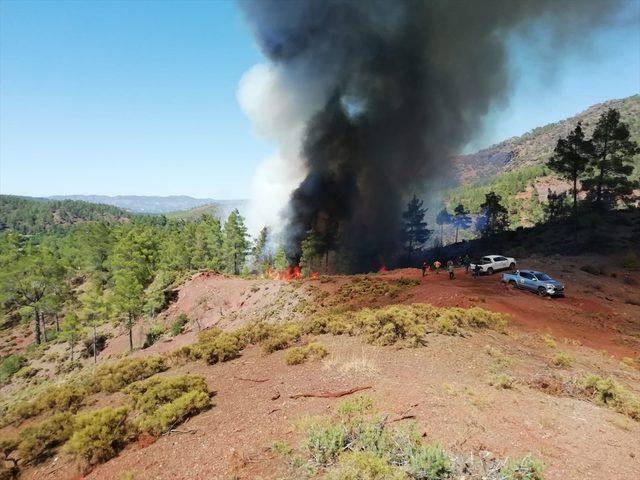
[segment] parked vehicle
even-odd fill
[[[531,291],[536,293],[541,296],[564,296],[565,286],[560,282],[554,279],[548,275],[542,272],[530,270],[519,270],[514,273],[503,273],[501,282],[514,287]]]
[[[516,261],[514,258],[497,255],[488,255],[483,257],[475,263],[471,263],[470,267],[471,271],[475,270],[477,264],[480,268],[480,273],[493,274],[495,271],[508,269],[513,270],[516,265]]]

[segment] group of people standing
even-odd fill
[[[443,264],[437,259],[431,264],[425,261],[422,265],[422,275],[424,278],[432,268],[438,275]],[[465,273],[469,272],[471,263],[471,259],[468,254],[465,254],[464,257],[458,257],[457,261],[458,265],[461,265],[465,267]],[[446,268],[449,276],[449,279],[452,280],[455,278],[455,269],[454,271],[455,264],[453,259],[449,259],[446,264]],[[477,277],[479,273],[479,266],[476,265],[473,273],[474,277]]]

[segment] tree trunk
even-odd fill
[[[45,316],[43,313],[40,313],[40,317],[42,324],[42,337],[45,343],[48,341],[46,333],[46,329]]]
[[[96,325],[94,321],[93,326],[93,350],[94,364],[98,363],[97,362],[97,345],[96,347],[97,338]]]
[[[58,314],[54,314],[54,315],[56,330],[57,333],[60,333],[60,328]]]
[[[443,240],[443,234],[444,224],[441,224],[441,246],[443,246],[444,245]]]
[[[74,359],[74,342],[70,342],[70,359],[72,363]]]
[[[40,320],[40,316],[38,308],[34,308],[34,320],[35,320],[34,324],[35,330],[34,328],[35,336],[35,341],[37,345],[41,345],[41,335]]]
[[[133,317],[132,312],[129,312],[128,319],[129,342],[130,350],[131,352],[133,349],[133,339],[132,335],[133,323]]]
[[[458,237],[459,225],[456,224],[455,241],[456,244],[458,241]]]
[[[578,219],[577,196],[577,176],[574,176],[573,181],[573,206],[574,228],[574,241],[577,248],[578,240]]]

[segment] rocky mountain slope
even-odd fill
[[[581,121],[588,137],[591,134],[600,115],[610,108],[615,108],[620,112],[622,120],[629,125],[632,139],[640,141],[640,94],[622,99],[616,99],[593,105],[584,111],[564,120],[536,128],[521,136],[511,138],[473,154],[460,156],[455,160],[458,170],[461,183],[466,183],[531,166],[544,164],[551,155],[558,138],[565,136]]]

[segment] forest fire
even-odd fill
[[[387,272],[387,268],[385,264],[383,264],[378,271],[378,273],[383,273]]]
[[[267,273],[268,278],[279,280],[297,280],[302,278],[301,268],[297,265],[296,265],[280,271],[277,271],[273,269],[269,269]]]

